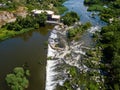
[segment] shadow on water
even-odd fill
[[[20,66],[24,66],[22,65],[27,64],[28,68],[29,68],[31,73],[30,80],[30,85],[28,89],[25,90],[44,90],[45,86],[45,82],[46,70],[46,61],[47,49],[46,51],[47,45],[46,47],[45,43],[48,39],[49,35],[51,31],[50,30],[54,27],[50,25],[45,26],[47,27],[41,27],[41,28],[37,30],[33,30],[20,35],[18,35],[14,37],[1,42],[0,43],[0,90],[9,90],[6,84],[5,83],[5,78],[6,74],[10,73],[13,69],[15,67]]]

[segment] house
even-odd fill
[[[59,23],[60,19],[60,15],[52,15],[52,20],[54,21],[58,21]]]
[[[60,15],[56,15],[55,16],[54,11],[48,10],[32,10],[32,12],[35,16],[36,15],[46,12],[44,13],[47,13],[47,20],[50,21],[58,21],[56,22],[60,21]]]

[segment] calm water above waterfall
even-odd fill
[[[29,67],[31,73],[30,80],[30,87],[26,90],[45,90],[46,69],[47,50],[47,46],[45,45],[45,41],[47,41],[50,35],[50,29],[54,28],[53,27],[53,26],[48,25],[44,28],[40,28],[39,30],[34,30],[18,36],[8,39],[4,41],[0,42],[0,90],[9,90],[6,85],[4,79],[6,74],[11,72],[15,66],[22,66],[23,64],[27,64]],[[64,4],[68,9],[68,11],[74,11],[78,13],[81,19],[80,21],[83,23],[90,21],[94,26],[91,30],[92,32],[93,30],[94,32],[95,28],[98,28],[102,26],[106,24],[105,23],[99,19],[99,18],[96,14],[95,18],[91,18],[91,12],[87,12],[87,7],[84,6],[83,1],[85,0],[69,0],[64,3]],[[85,41],[84,42],[86,46],[91,46],[92,44],[91,34],[88,32],[86,32],[82,37],[81,41]],[[49,66],[52,64],[56,65],[56,63],[52,62],[50,62],[48,67],[49,69],[53,66]],[[49,78],[48,86],[50,86],[51,81]],[[50,73],[49,71],[46,72]],[[49,87],[47,87],[46,90],[48,90],[47,88]],[[50,76],[52,74],[51,72]],[[53,88],[52,86],[51,88]],[[50,90],[50,87],[49,89]]]
[[[45,43],[48,39],[48,37],[50,33],[50,30],[54,27],[52,26],[47,26],[43,28],[41,28],[38,30],[36,30],[30,31],[24,34],[16,36],[16,37],[0,42],[0,90],[9,90],[6,86],[4,79],[6,74],[11,72],[12,71],[14,67],[18,66],[22,66],[23,64],[27,64],[29,67],[31,73],[30,80],[30,87],[26,90],[44,90],[45,86],[45,78],[46,68],[45,70],[46,64],[47,46],[46,47]]]

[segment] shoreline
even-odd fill
[[[0,38],[0,42],[1,42],[10,38],[14,37],[14,36],[26,33],[32,30],[34,30],[34,28],[29,28],[25,29],[21,29],[23,30],[16,32],[18,31],[12,31],[5,30],[7,34],[7,31],[10,32],[8,34],[10,34],[6,36],[2,35],[4,36]]]
[[[5,28],[0,28],[1,32],[0,30],[0,42],[13,37],[17,35],[22,34],[35,29],[36,28],[29,27],[31,28],[24,28],[20,31],[11,31],[13,30],[10,31]],[[67,8],[62,4],[67,0],[64,0],[64,2],[62,2],[60,6],[54,8],[57,8],[55,9],[59,11],[59,14],[63,14],[66,10],[67,12]]]

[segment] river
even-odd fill
[[[25,64],[27,64],[28,68],[29,68],[31,73],[30,80],[30,85],[28,89],[25,90],[45,90],[46,87],[46,90],[53,90],[49,88],[54,88],[55,86],[56,85],[52,81],[52,79],[50,78],[48,77],[46,78],[46,71],[48,72],[50,77],[52,77],[51,76],[53,68],[51,71],[51,67],[54,67],[58,64],[54,63],[54,61],[49,63],[49,66],[47,64],[47,68],[50,70],[46,70],[46,65],[46,63],[48,64],[46,60],[47,60],[47,47],[45,44],[45,43],[51,35],[51,29],[54,27],[49,25],[44,28],[39,28],[41,29],[37,30],[30,31],[21,35],[16,36],[12,38],[0,42],[0,90],[9,90],[9,89],[5,83],[5,76],[12,71],[14,67],[21,66]],[[88,22],[88,21],[92,23],[93,27],[88,32],[84,33],[82,37],[81,36],[81,41],[84,41],[85,44],[83,45],[88,46],[92,46],[93,42],[91,36],[91,32],[98,29],[100,27],[106,24],[102,21],[100,19],[97,15],[93,19],[91,16],[92,13],[91,12],[87,12],[87,8],[83,3],[84,0],[67,0],[63,5],[67,7],[68,9],[68,11],[73,11],[77,12],[80,17],[80,21],[83,23]],[[46,79],[48,79],[48,88],[47,85],[45,87]],[[53,84],[51,87],[51,83],[53,83]],[[51,64],[54,66],[50,66]],[[61,83],[60,80],[59,82]]]
[[[87,47],[89,48],[94,47],[94,43],[95,44],[92,38],[93,33],[96,31],[100,31],[100,29],[101,27],[106,25],[106,23],[100,20],[99,16],[98,15],[99,12],[88,12],[87,9],[88,7],[83,4],[84,0],[67,0],[63,5],[67,7],[69,9],[63,15],[67,12],[72,11],[76,12],[80,17],[80,22],[83,23],[90,22],[92,25],[93,26],[84,33],[83,34],[78,42],[70,42],[69,46],[68,43],[66,39],[66,31],[64,31],[65,29],[63,31],[59,31],[58,29],[54,28],[51,33],[49,37],[48,54],[48,55],[46,56],[51,57],[50,60],[47,61],[46,74],[47,72],[46,82],[46,86],[45,90],[61,90],[59,86],[62,86],[65,80],[69,80],[67,69],[68,68],[72,66],[78,67],[77,68],[81,71],[86,71],[89,69],[86,66],[81,63],[82,61],[82,56],[85,55],[84,48],[82,47]],[[65,47],[64,47],[60,50],[55,49],[51,46],[54,46],[58,44],[59,43],[61,44],[60,40],[61,41],[63,41]],[[92,13],[96,13],[95,14],[94,18],[92,17]],[[74,89],[75,90],[78,88]],[[62,28],[60,29],[62,30]]]
[[[22,34],[6,40],[0,42],[0,90],[10,90],[7,87],[6,83],[5,85],[5,77],[8,73],[12,72],[13,68],[20,66],[23,66],[24,64],[28,64],[27,65],[30,70],[31,75],[30,78],[30,85],[28,89],[25,90],[44,90],[45,88],[45,82],[46,70],[45,69],[46,65],[47,45],[45,45],[45,43],[48,39],[50,32],[50,31],[53,27],[54,26],[47,25],[47,26],[38,30],[29,31],[29,32]]]

